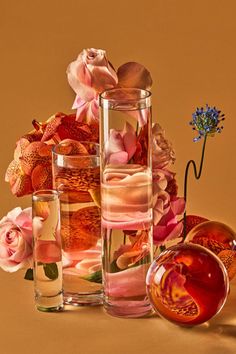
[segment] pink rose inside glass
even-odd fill
[[[163,252],[152,264],[147,275],[147,290],[149,297],[154,309],[162,316],[168,320],[178,325],[189,326],[197,325],[209,320],[221,310],[226,300],[229,288],[229,282],[226,270],[221,261],[211,252],[199,245],[184,244],[180,244],[170,248]]]

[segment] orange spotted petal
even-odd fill
[[[51,157],[52,149],[53,145],[43,144],[44,145],[40,146],[38,153],[39,153],[39,156],[44,157],[52,158]]]
[[[28,145],[23,154],[20,160],[21,160],[21,166],[23,171],[28,175],[30,175],[32,171],[38,164],[42,163],[46,163],[50,160],[50,156],[40,156],[40,150],[43,149],[43,148],[45,144],[41,142],[33,142],[29,145]]]
[[[10,181],[9,181],[12,193],[16,196],[19,197],[29,194],[31,194],[33,191],[31,182],[31,178],[25,174],[21,173],[19,173],[19,176],[15,175],[10,178]]]
[[[232,250],[221,250],[223,251],[219,252],[217,256],[219,257],[225,266],[229,277],[229,280],[231,280],[235,277],[236,273],[236,251]]]
[[[9,165],[6,172],[5,176],[5,180],[6,182],[10,182],[10,180],[14,177],[12,176],[16,176],[16,179],[19,173],[19,162],[15,160],[13,160]]]
[[[33,169],[31,176],[32,184],[34,190],[47,189],[51,189],[52,187],[52,175],[51,164],[45,165],[40,165],[42,164],[38,165]]]
[[[91,131],[88,125],[74,120],[74,117],[68,116],[70,117],[65,117],[62,121],[61,125],[58,128],[57,132],[61,140],[68,139],[68,138],[80,141],[86,141],[91,140]]]

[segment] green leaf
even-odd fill
[[[34,280],[33,274],[33,270],[34,269],[31,268],[27,269],[27,270],[25,274],[24,279],[29,280]]]
[[[43,266],[45,275],[49,278],[49,279],[54,280],[58,278],[58,268],[56,263],[44,263]]]
[[[102,271],[100,270],[98,271],[97,271],[87,276],[86,276],[82,278],[88,281],[98,283],[102,283]]]
[[[116,259],[114,260],[113,261],[110,265],[109,273],[110,271],[110,273],[114,273],[122,271],[122,269],[121,269],[117,266]]]

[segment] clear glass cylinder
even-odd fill
[[[58,311],[63,309],[62,273],[62,254],[61,249],[60,226],[59,198],[57,191],[51,190],[42,190],[33,193],[32,200],[32,217],[33,233],[34,277],[35,300],[37,309],[43,311]]]
[[[101,167],[101,211],[103,251],[104,307],[109,314],[121,317],[141,317],[151,312],[151,306],[146,293],[145,279],[147,271],[152,261],[152,203],[151,126],[151,93],[145,90],[137,89],[123,89],[119,88],[103,92],[100,96],[100,137]]]
[[[97,305],[102,304],[102,282],[101,249],[101,232],[100,209],[100,183],[99,144],[88,142],[82,142],[66,139],[54,147],[53,154],[53,185],[60,193],[61,227],[62,248],[64,265],[63,269],[64,301],[66,304],[77,305]]]

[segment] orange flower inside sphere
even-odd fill
[[[197,325],[203,323],[211,318],[221,310],[226,300],[229,288],[229,282],[226,270],[221,261],[211,252],[201,246],[188,243],[190,244],[179,244],[169,248],[160,254],[154,261],[149,269],[147,276],[147,291],[151,304],[158,314],[170,321],[178,325],[189,326]]]
[[[229,227],[223,223],[215,221],[207,221],[202,223],[195,226],[188,234],[185,240],[188,244],[188,242],[201,245],[212,251],[214,253],[221,259],[225,266],[227,270],[230,280],[235,276],[236,272],[236,235],[234,231]]]

